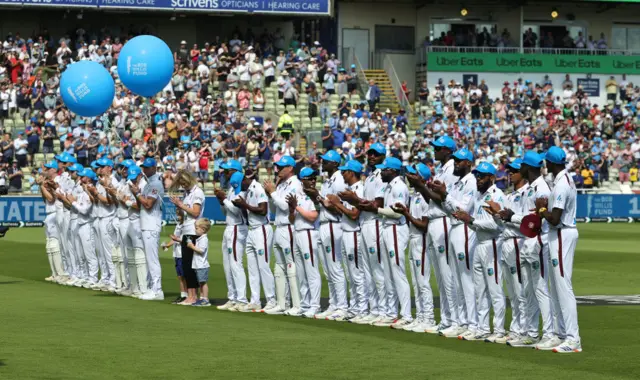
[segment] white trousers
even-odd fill
[[[99,242],[100,242],[99,249],[101,258],[104,263],[102,279],[110,285],[115,286],[115,267],[112,260],[112,251],[115,244],[115,240],[114,238],[116,234],[112,224],[113,217],[98,218],[98,229],[100,237]]]
[[[114,262],[119,266],[121,274],[120,277],[121,284],[116,285],[125,288],[129,288],[129,275],[127,259],[127,238],[126,238],[129,225],[129,218],[117,218],[117,231],[118,243],[114,250],[115,253],[117,249],[119,254]]]
[[[127,231],[126,241],[127,253],[127,259],[129,271],[131,291],[135,294],[140,294],[145,293],[148,289],[148,271],[146,257],[144,250],[144,243],[142,237],[141,225],[139,219],[130,219]]]
[[[262,288],[267,302],[275,300],[275,290],[274,277],[269,262],[271,255],[273,235],[273,231],[269,224],[257,227],[252,227],[248,230],[246,244],[247,265],[249,276],[249,284],[251,292],[250,304],[260,304],[260,286],[262,283]]]
[[[319,242],[319,254],[327,281],[329,292],[329,308],[332,310],[340,309],[346,311],[348,308],[346,293],[346,281],[342,265],[341,253],[342,237],[342,230],[340,224],[336,222],[328,222],[320,225]]]
[[[489,321],[489,316],[491,305],[494,311],[493,325],[494,329],[493,332],[504,334],[505,308],[505,301],[500,279],[501,275],[501,270],[499,270],[501,242],[495,238],[490,240],[478,241],[476,248],[473,265],[474,271],[474,280],[477,300],[478,326],[477,331],[482,334],[491,332]]]
[[[74,248],[72,248],[71,252],[74,256],[76,267],[75,275],[79,278],[84,280],[88,280],[88,271],[86,261],[83,252],[83,248],[81,242],[82,238],[79,236],[78,227],[78,222],[77,218],[71,218],[69,224],[69,230],[68,235],[70,239],[70,245]],[[88,235],[87,238],[91,238]]]
[[[58,233],[58,237],[61,259],[62,261],[63,271],[62,275],[72,276],[72,269],[69,256],[69,252],[66,246],[68,244],[67,235],[67,227],[69,227],[65,225],[65,214],[63,209],[57,209],[55,214],[55,218],[56,226]]]
[[[410,289],[405,268],[405,252],[408,244],[409,236],[409,230],[407,225],[386,225],[383,229],[383,238],[387,252],[385,256],[385,268],[388,268],[389,278],[391,286],[387,288],[387,316],[393,318],[397,317],[397,310],[399,304],[400,316],[405,319],[411,320],[411,298]],[[391,293],[388,289],[392,289]]]
[[[343,264],[347,271],[350,297],[349,307],[349,311],[356,315],[366,315],[368,306],[368,299],[365,292],[365,282],[363,266],[364,257],[363,256],[362,237],[360,231],[343,231],[342,238],[342,244],[341,253]]]
[[[319,266],[317,245],[318,239],[318,231],[314,230],[301,230],[295,232],[295,242],[294,251],[297,269],[297,276],[299,285],[301,309],[305,312],[309,310],[319,311],[320,307],[321,279],[318,267]]]
[[[80,274],[75,251],[75,240],[74,233],[70,227],[71,223],[70,213],[65,212],[64,216],[63,227],[64,243],[64,248],[68,262],[68,274],[73,278],[79,278],[79,274]]]
[[[427,252],[427,232],[419,235],[411,235],[409,243],[410,261],[410,270],[412,279],[416,309],[416,317],[421,318],[430,324],[434,324],[434,308],[432,290],[430,284],[430,261]]]
[[[161,267],[159,257],[160,231],[150,230],[142,230],[142,237],[149,276],[149,290],[158,293],[162,291],[161,274]]]
[[[554,324],[554,312],[548,285],[549,279],[549,266],[550,264],[549,255],[548,233],[534,238],[525,239],[520,260],[521,264],[522,286],[521,313],[524,320],[523,328],[526,334],[532,338],[537,338],[539,335],[539,320],[542,316],[542,331],[544,337],[550,337],[555,334],[557,329]]]
[[[90,221],[89,223],[78,225],[78,237],[76,247],[83,254],[87,269],[87,280],[94,284],[98,282],[98,262],[96,254],[94,232]]]
[[[228,290],[228,299],[233,302],[247,304],[246,291],[246,278],[243,263],[243,253],[247,237],[247,227],[243,225],[236,225],[234,226],[227,226],[224,231],[222,243],[223,267]]]
[[[521,256],[521,250],[524,243],[524,239],[516,237],[503,239],[502,246],[502,254],[500,264],[503,279],[505,283],[509,298],[512,313],[512,317],[509,329],[510,332],[522,335],[526,333],[524,328],[525,324],[525,320],[523,312],[523,306],[521,305],[523,284],[522,279]]]
[[[381,229],[381,223],[378,219],[364,224],[361,231],[363,247],[363,268],[365,280],[365,291],[369,298],[369,305],[370,313],[377,316],[386,314],[383,306],[386,301],[386,292],[384,272],[382,256],[383,244]]]
[[[476,242],[476,236],[475,231],[469,229],[466,224],[459,224],[451,227],[450,236],[449,258],[448,263],[451,271],[457,310],[452,316],[455,323],[459,325],[475,331],[478,323],[477,316],[476,296],[475,287],[473,276],[473,266]]]
[[[439,291],[440,303],[440,325],[443,327],[450,327],[457,319],[457,303],[455,289],[453,283],[453,278],[450,267],[448,264],[449,256],[449,232],[450,224],[447,216],[430,220],[428,228],[428,253],[433,266]]]
[[[294,247],[295,243],[293,225],[284,225],[275,227],[273,249],[276,261],[276,265],[274,269],[274,273],[276,289],[276,296],[279,307],[287,309],[292,306],[296,308],[300,308],[300,301],[299,286],[297,276],[297,268],[294,256]]]
[[[577,305],[572,285],[572,276],[575,251],[579,234],[577,228],[562,228],[555,230],[551,230],[549,234],[549,248],[551,264],[550,271],[550,282],[551,298],[555,309],[558,313],[558,335],[569,340],[580,341],[577,311]]]

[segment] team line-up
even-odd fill
[[[563,353],[581,352],[576,302],[571,282],[574,254],[579,235],[575,224],[576,188],[565,168],[565,151],[554,146],[543,154],[531,151],[508,164],[513,191],[507,195],[494,185],[496,168],[485,161],[473,168],[473,154],[465,148],[459,149],[451,138],[444,136],[432,142],[439,165],[434,176],[425,164],[403,167],[400,160],[387,156],[384,144],[372,144],[366,155],[371,174],[363,179],[363,164],[352,159],[341,166],[341,156],[333,150],[322,155],[322,171],[328,175],[317,191],[315,170],[305,167],[295,176],[295,159],[285,155],[276,164],[279,169],[277,182],[259,181],[256,172],[244,168],[234,159],[222,164],[230,189],[215,191],[227,219],[221,246],[229,300],[219,310],[257,312],[373,325],[472,341],[482,341]],[[73,157],[64,153],[45,165],[40,187],[46,203],[47,251],[52,272],[49,281],[130,295],[145,300],[164,300],[158,256],[164,189],[156,170],[156,161],[148,157],[140,167],[128,159],[117,164],[106,158],[92,163],[95,171],[77,165]],[[179,170],[171,187],[184,190],[182,198],[170,197],[178,211],[176,231],[162,248],[172,247],[182,294],[173,302],[181,305],[208,306],[208,238],[211,221],[201,218],[206,198],[191,173]],[[431,266],[436,276],[440,301],[440,322],[436,324],[430,278]],[[329,288],[329,307],[321,311],[320,300],[321,286],[320,263]],[[506,302],[501,281],[505,282],[513,315],[510,325],[505,329]],[[411,308],[411,292],[404,262],[409,266],[416,307],[415,318]],[[548,184],[540,172],[544,164],[554,179]],[[251,295],[246,297],[245,254]],[[275,209],[275,231],[270,225],[268,214]],[[261,289],[267,301],[263,308],[260,298]],[[493,312],[493,331],[489,320],[491,307]],[[270,260],[277,260],[272,272]]]

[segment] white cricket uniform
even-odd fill
[[[473,268],[476,239],[475,231],[471,229],[464,223],[454,217],[450,217],[451,223],[449,249],[451,256],[447,255],[446,262],[450,265],[455,292],[457,312],[452,314],[453,323],[473,331],[477,330],[477,312]],[[477,191],[476,178],[471,172],[452,184],[448,184],[448,194],[443,206],[450,215],[459,210],[472,214],[474,201]]]
[[[147,282],[148,272],[146,258],[142,236],[140,216],[140,209],[136,209],[131,206],[137,203],[128,185],[126,188],[123,188],[123,192],[128,199],[127,203],[129,220],[126,238],[127,258],[130,280],[131,290],[134,295],[144,294],[148,289],[148,280]],[[146,187],[147,181],[143,178],[139,178],[138,187],[142,188]]]
[[[87,264],[84,253],[84,248],[82,244],[83,237],[78,230],[78,216],[79,212],[77,208],[72,205],[70,212],[70,219],[69,228],[72,240],[71,242],[74,246],[74,251],[76,259],[77,270],[77,276],[81,279],[89,281],[89,277]],[[79,176],[71,191],[71,195],[77,198],[79,198],[84,191],[81,185]]]
[[[403,319],[412,320],[411,309],[411,299],[410,288],[406,274],[405,265],[405,253],[409,239],[409,230],[406,222],[406,218],[403,216],[398,219],[383,217],[383,235],[384,245],[386,250],[384,267],[387,280],[392,286],[387,287],[387,301],[386,316],[395,319],[398,314],[398,304],[400,309],[400,315]],[[410,200],[408,188],[404,181],[403,177],[397,176],[383,188],[384,194],[384,207],[389,208],[398,203],[408,206]]]
[[[576,225],[576,205],[577,191],[573,179],[564,169],[554,178],[553,187],[548,205],[549,210],[556,208],[563,210],[558,226],[550,225],[549,240],[549,247],[551,264],[550,271],[550,282],[551,298],[554,308],[558,313],[558,335],[563,339],[580,342],[576,301],[572,285],[572,276],[575,251],[579,234]]]
[[[502,253],[500,265],[508,294],[512,313],[512,317],[509,329],[510,334],[524,335],[526,333],[525,326],[524,307],[521,303],[523,298],[522,292],[523,286],[521,260],[521,252],[523,248],[525,238],[520,231],[520,225],[512,222],[506,222],[505,227],[501,236],[502,244]],[[525,208],[527,194],[529,190],[529,184],[525,185],[506,196],[505,207],[519,214],[527,212]]]
[[[164,195],[164,188],[159,174],[155,174],[149,178],[149,182],[142,190],[140,195],[156,199],[151,209],[147,209],[141,206],[140,217],[140,222],[145,255],[150,279],[149,289],[157,294],[162,292],[161,273],[161,268],[158,254],[160,237],[160,233],[162,226],[162,202]]]
[[[526,238],[520,253],[520,259],[522,283],[522,316],[524,320],[523,328],[529,337],[537,339],[539,334],[539,320],[541,315],[543,337],[551,338],[556,330],[554,322],[553,309],[548,286],[549,278],[549,224],[543,219],[540,235],[534,238]],[[540,198],[549,198],[551,191],[542,175],[529,184],[523,200],[523,210],[519,213],[515,213],[512,217],[511,222],[519,226],[525,216],[531,214],[530,210],[535,209],[535,199]]]
[[[126,260],[127,254],[127,237],[126,239],[129,223],[129,214],[128,207],[119,201],[116,207],[116,216],[113,220],[113,228],[115,229],[117,238],[112,255],[112,259],[116,267],[116,288],[129,288],[129,277]],[[126,178],[124,178],[119,181],[116,187],[117,194],[121,194],[125,192],[125,186],[128,190],[128,186]]]
[[[293,253],[294,251],[294,238],[293,227],[289,219],[289,208],[285,197],[290,194],[295,195],[300,198],[302,193],[302,184],[296,176],[293,176],[277,185],[276,191],[271,194],[271,198],[275,211],[275,223],[276,227],[274,235],[273,248],[276,260],[276,265],[274,271],[277,301],[280,307],[284,309],[288,309],[290,297],[292,306],[295,308],[300,308],[300,300],[299,287],[297,283],[297,269]],[[280,290],[280,286],[285,286],[281,289]]]
[[[98,262],[96,254],[96,249],[94,244],[92,223],[93,221],[93,215],[92,211],[93,205],[89,196],[80,186],[76,194],[77,199],[72,203],[72,212],[77,213],[77,242],[76,244],[77,250],[83,254],[87,269],[87,280],[92,285],[98,283]]]
[[[267,302],[273,302],[275,299],[275,290],[274,277],[270,267],[269,260],[271,256],[273,234],[273,230],[269,224],[269,220],[267,215],[261,215],[248,211],[248,223],[249,227],[247,235],[246,245],[247,265],[249,276],[249,284],[251,292],[250,303],[260,305],[260,287],[261,283]],[[253,207],[257,207],[262,203],[270,203],[263,187],[258,181],[253,180],[246,193],[246,200],[247,204]]]
[[[115,265],[112,258],[113,248],[117,241],[117,231],[113,225],[113,220],[115,216],[116,205],[107,205],[101,202],[96,205],[97,215],[99,222],[98,226],[99,230],[99,254],[98,259],[101,266],[101,281],[106,283],[111,286],[116,287]],[[105,187],[98,182],[96,186],[99,195],[110,199]],[[113,175],[107,179],[115,187],[119,184]]]
[[[43,196],[43,200],[45,204],[45,208],[46,216],[44,222],[46,242],[46,251],[51,271],[51,276],[55,278],[65,275],[61,252],[60,239],[57,221],[57,201],[49,202]]]
[[[439,291],[440,305],[440,313],[441,319],[439,324],[441,328],[449,328],[457,319],[457,298],[450,266],[448,265],[449,255],[449,235],[451,222],[441,205],[434,201],[430,201],[427,216],[429,220],[428,233],[428,253],[433,266]],[[456,182],[459,178],[453,174],[454,166],[454,162],[452,158],[437,169],[433,179],[441,182],[448,186]]]
[[[61,241],[63,245],[63,252],[67,262],[67,266],[66,270],[71,279],[78,279],[78,271],[75,252],[75,240],[69,226],[71,217],[70,210],[63,206],[61,220],[59,227],[61,237]],[[59,185],[57,192],[63,194],[70,194],[74,184],[68,171],[64,171],[60,176]]]
[[[246,291],[246,276],[244,272],[243,261],[243,252],[247,237],[247,233],[246,218],[242,210],[234,205],[232,201],[240,197],[245,197],[244,191],[236,195],[234,189],[230,187],[225,198],[222,205],[222,209],[226,217],[226,227],[224,231],[222,243],[223,265],[228,291],[228,299],[233,302],[241,304],[247,304]]]
[[[296,261],[296,273],[299,285],[300,297],[300,305],[301,311],[305,313],[311,310],[317,312],[320,308],[321,280],[319,271],[318,254],[318,233],[315,222],[311,222],[302,217],[300,213],[296,213],[294,221],[294,238],[295,242],[294,249],[294,253]],[[297,197],[298,206],[307,211],[315,211],[315,205],[308,196],[301,192]]]
[[[365,283],[364,272],[362,266],[364,259],[361,230],[359,217],[354,220],[343,214],[341,217],[342,241],[341,254],[344,267],[347,269],[350,296],[349,311],[357,316],[364,316],[367,314],[368,302],[368,298],[365,291]],[[359,198],[363,198],[363,187],[362,182],[358,181],[352,185],[348,185],[346,189],[355,193]],[[348,203],[343,201],[344,207],[350,210],[354,207]]]
[[[64,206],[61,201],[56,199],[54,204],[55,206],[55,221],[63,269],[62,276],[68,276],[71,274],[70,269],[70,262],[68,256],[68,250],[66,247],[66,231],[64,228]],[[55,191],[54,198],[56,193],[64,194],[63,187],[64,178],[63,175],[67,172],[63,172],[55,177],[54,181],[58,186]]]
[[[434,324],[434,307],[432,290],[430,284],[430,269],[429,256],[427,253],[427,232],[419,229],[414,225],[410,223],[409,230],[409,241],[410,269],[413,285],[416,308],[416,317],[431,325]],[[416,192],[411,196],[409,210],[412,217],[420,221],[426,214],[429,206],[420,193]]]
[[[320,227],[319,238],[319,256],[326,276],[329,292],[329,306],[328,310],[332,311],[339,310],[347,311],[348,307],[346,291],[346,280],[343,269],[341,256],[342,234],[339,215],[331,213],[320,203],[319,210]],[[322,183],[319,195],[323,198],[330,194],[336,194],[345,190],[346,185],[340,171],[335,171],[331,177]]]
[[[381,219],[377,213],[362,211],[360,215],[361,227],[361,232],[363,243],[363,250],[365,258],[362,262],[365,280],[365,291],[369,298],[369,304],[370,314],[377,316],[385,314],[385,309],[381,306],[386,304],[386,291],[383,264],[381,254],[382,250]],[[382,182],[380,169],[376,169],[364,182],[363,195],[362,199],[369,201],[375,201],[377,196],[380,196],[380,189],[386,185]]]
[[[504,228],[503,224],[500,219],[493,216],[483,209],[488,201],[494,201],[504,209],[505,197],[503,192],[493,184],[485,193],[476,192],[476,196],[474,200],[472,216],[475,220],[468,226],[476,232],[477,242],[473,262],[475,291],[476,292],[478,320],[477,333],[482,334],[491,333],[489,321],[489,313],[492,305],[494,312],[493,325],[495,334],[504,334],[505,310],[505,301],[501,283],[499,266],[501,253],[501,242],[499,238]]]

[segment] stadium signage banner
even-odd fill
[[[18,1],[0,0],[0,4],[7,4],[31,6],[72,7],[89,7],[111,9],[133,9],[156,10],[189,11],[196,11],[213,13],[218,12],[229,12],[238,13],[242,12],[255,13],[261,13],[315,15],[331,15],[330,0],[22,0]]]
[[[429,71],[438,72],[481,72],[530,73],[573,73],[596,74],[627,74],[640,70],[640,56],[607,56],[573,55],[531,54],[505,53],[507,54],[483,53],[429,52],[427,56],[427,67]]]

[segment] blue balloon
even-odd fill
[[[65,105],[73,112],[84,117],[91,117],[103,114],[111,105],[113,101],[115,92],[114,81],[109,72],[100,64],[92,61],[79,61],[68,66],[62,74],[60,82],[60,87],[61,95]]]
[[[124,85],[134,93],[146,97],[150,97],[161,91],[170,81],[173,74],[174,66],[174,61],[172,52],[165,42],[156,37],[148,35],[142,35],[129,40],[123,47],[120,52],[118,60],[118,75]]]

